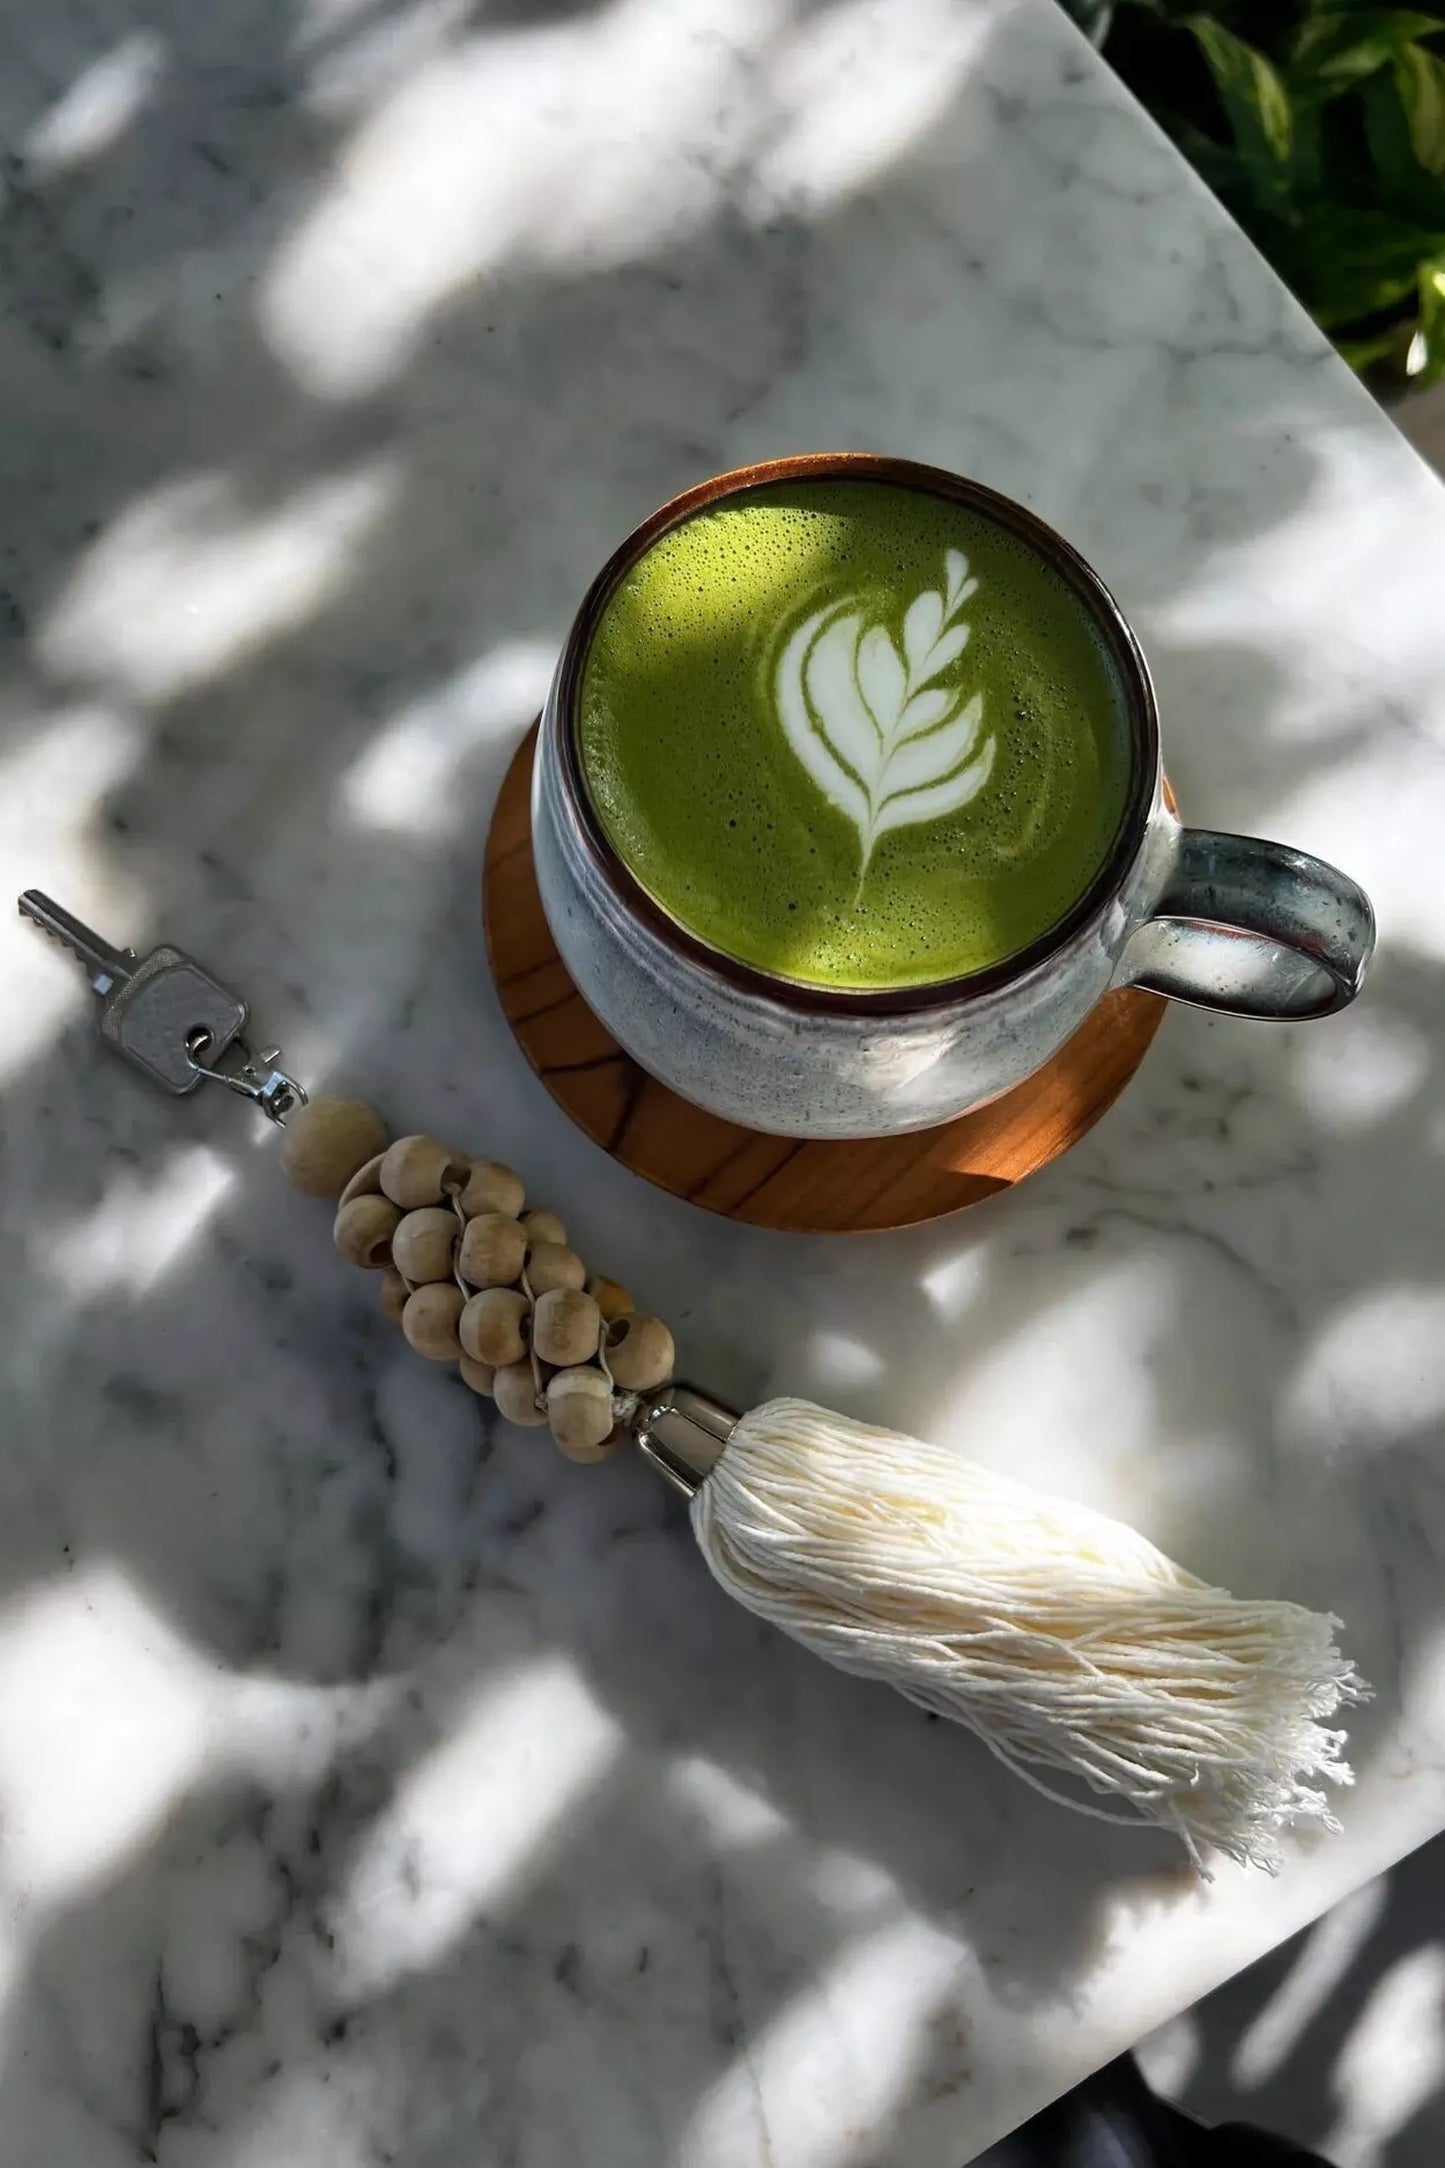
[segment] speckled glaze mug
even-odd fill
[[[533,845],[541,894],[556,945],[582,995],[624,1048],[653,1075],[701,1107],[757,1130],[816,1139],[878,1136],[930,1127],[993,1100],[1050,1061],[1107,991],[1129,985],[1238,1016],[1295,1020],[1326,1016],[1355,998],[1374,944],[1373,911],[1360,887],[1322,860],[1274,842],[1181,827],[1164,795],[1156,699],[1141,649],[1112,596],[1079,554],[1034,515],[991,490],[943,471],[867,454],[818,454],[759,464],[706,481],[658,510],[625,541],[594,581],[569,632],[544,712],[534,776]],[[875,480],[949,500],[1006,528],[1054,569],[1084,606],[1125,688],[1130,755],[1124,810],[1104,863],[1060,919],[1008,962],[966,976],[889,993],[798,985],[732,959],[674,920],[641,885],[610,843],[588,792],[578,737],[579,688],[590,643],[616,584],[666,530],[732,494],[772,483]]]

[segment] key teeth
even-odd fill
[[[56,928],[46,922],[43,917],[33,911],[25,910],[22,904],[22,912],[42,933],[45,937],[50,939],[67,954],[71,953],[69,945]]]
[[[20,913],[46,937],[50,939],[68,955],[72,953],[69,945],[58,929],[50,922],[45,914],[30,902],[28,895],[21,895],[18,906]]]
[[[137,960],[133,949],[114,947],[40,890],[23,891],[17,899],[17,907],[21,915],[57,944],[70,957],[81,964],[93,981],[102,974],[113,983],[127,976]]]
[[[80,960],[74,947],[61,930],[51,922],[46,914],[32,906],[22,896],[19,907],[21,914],[69,957],[73,960]]]

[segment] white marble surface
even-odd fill
[[[238,1105],[160,1098],[95,1044],[83,988],[49,947],[7,923],[0,980],[5,1408],[0,1466],[0,2168],[362,2168],[623,2168],[954,2168],[993,2135],[1445,1823],[1445,1275],[1441,1268],[1445,497],[1047,0],[616,0],[606,7],[329,0],[14,5],[4,21],[0,497],[5,553],[0,832],[11,888],[38,881],[122,937],[178,937],[245,988],[300,1070],[530,1169],[597,1260],[672,1310],[690,1369],[743,1400],[781,1384],[914,1427],[1118,1512],[1212,1577],[1338,1609],[1380,1698],[1360,1716],[1345,1835],[1298,1853],[1281,1879],[1192,1884],[1162,1836],[1095,1827],[1036,1800],[964,1738],[782,1646],[712,1590],[674,1506],[639,1465],[573,1472],[402,1349]],[[582,586],[615,538],[676,486],[753,454],[845,443],[959,467],[1028,501],[1077,540],[1134,615],[1159,678],[1173,776],[1195,818],[1274,831],[1344,862],[1375,892],[1383,943],[1367,999],[1338,1025],[1280,1030],[1174,1014],[1134,1088],[1091,1139],[1016,1197],[920,1234],[861,1242],[787,1241],[713,1222],[607,1165],[542,1098],[501,1027],[477,932],[477,873],[489,802]]]

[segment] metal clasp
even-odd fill
[[[676,1381],[640,1398],[630,1420],[634,1438],[641,1452],[673,1488],[689,1499],[695,1496],[723,1454],[739,1418],[738,1412],[697,1388]]]
[[[280,1047],[253,1054],[244,1038],[235,1038],[220,1059],[239,1058],[238,1071],[207,1064],[202,1058],[210,1044],[210,1033],[200,1026],[187,1035],[185,1044],[187,1064],[198,1076],[220,1084],[256,1104],[271,1122],[282,1127],[295,1109],[308,1103],[308,1094],[301,1084],[279,1067]]]

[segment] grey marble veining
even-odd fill
[[[5,1335],[0,1504],[0,2168],[266,2168],[344,2163],[947,2168],[1445,1823],[1441,874],[1445,498],[1412,454],[1047,0],[614,0],[610,6],[263,0],[57,10],[15,0],[2,30],[0,834],[12,886],[43,884],[120,938],[177,937],[247,992],[302,1074],[520,1165],[598,1263],[669,1309],[691,1370],[743,1402],[779,1385],[919,1429],[1130,1518],[1202,1573],[1337,1610],[1379,1698],[1357,1718],[1345,1835],[1298,1852],[1281,1880],[1192,1883],[1164,1839],[1068,1818],[900,1701],[828,1673],[727,1605],[643,1468],[572,1471],[405,1351],[239,1107],[155,1096],[93,1041],[83,987],[28,930],[7,925],[0,962]],[[1018,1195],[927,1231],[863,1243],[790,1241],[715,1222],[632,1181],[568,1129],[512,1049],[485,975],[476,893],[488,806],[590,572],[648,507],[705,472],[771,452],[842,443],[952,465],[1025,500],[1074,540],[1120,595],[1157,673],[1172,776],[1190,818],[1274,832],[1347,865],[1376,897],[1382,948],[1365,1001],[1333,1026],[1274,1029],[1174,1014],[1133,1089],[1085,1145]]]

